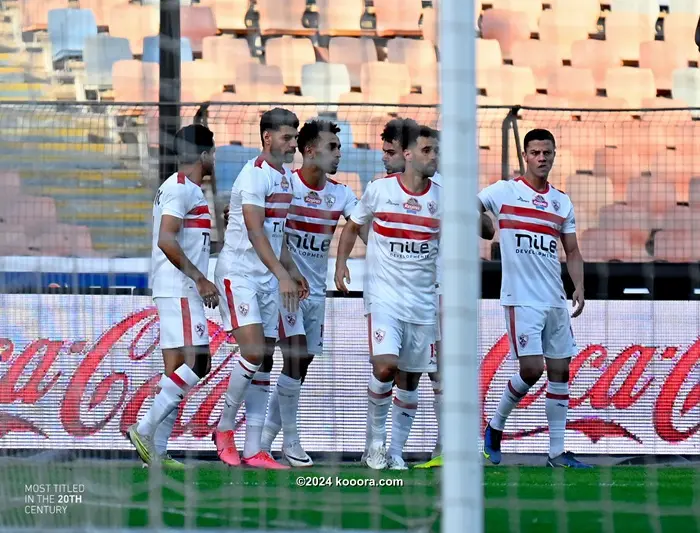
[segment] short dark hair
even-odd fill
[[[549,130],[543,129],[533,129],[526,134],[523,143],[523,150],[526,151],[529,143],[532,141],[551,141],[556,149],[556,144],[555,139],[553,135]]]
[[[267,131],[279,131],[283,126],[287,126],[297,129],[299,126],[299,120],[293,112],[283,108],[274,108],[267,111],[261,116],[260,125],[260,129],[261,143],[263,139],[263,134]]]
[[[412,124],[407,122],[404,126],[402,130],[401,142],[403,151],[414,145],[418,140],[421,137],[437,139],[438,137],[437,131],[425,125],[419,125],[411,120]]]
[[[407,118],[396,118],[388,122],[385,126],[381,136],[382,141],[391,143],[395,141],[401,142],[403,128],[408,124],[418,127],[418,124],[413,119]]]
[[[314,119],[305,123],[299,131],[298,139],[297,140],[298,149],[302,154],[306,147],[316,142],[320,138],[320,133],[324,132],[336,134],[340,133],[340,128],[334,122],[323,120]]]
[[[202,153],[211,151],[214,147],[214,135],[212,131],[204,125],[198,124],[193,124],[181,128],[176,134],[174,140],[174,151],[180,164],[188,164],[195,163],[200,157]]]

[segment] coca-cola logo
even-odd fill
[[[36,405],[51,393],[61,398],[56,408],[62,429],[72,437],[86,437],[97,434],[111,421],[118,420],[118,428],[123,431],[134,423],[145,401],[155,393],[160,374],[155,372],[135,388],[129,386],[134,378],[115,364],[115,358],[127,356],[132,363],[144,360],[157,349],[159,330],[157,313],[154,307],[149,307],[128,316],[107,330],[95,342],[41,338],[30,341],[18,349],[11,338],[0,338],[0,364],[5,367],[0,378],[0,439],[13,432],[30,433],[42,438],[49,438],[47,431],[37,420],[16,409],[11,413],[2,410],[2,405]],[[680,443],[692,438],[700,428],[696,409],[700,404],[700,339],[695,341],[684,351],[674,345],[665,347],[630,345],[618,353],[611,353],[601,344],[587,346],[572,361],[570,372],[571,391],[568,429],[579,432],[595,444],[602,438],[617,438],[643,444],[646,437],[617,419],[620,414],[638,409],[640,416],[648,417],[658,438],[668,443]],[[173,431],[174,438],[187,433],[198,439],[209,437],[217,422],[219,402],[227,389],[230,360],[235,354],[234,340],[215,322],[207,321],[212,355],[225,348],[228,352],[200,384],[189,392],[180,411],[180,417],[191,401],[193,416],[184,424],[179,416]],[[500,377],[505,377],[504,365],[510,349],[505,334],[485,353],[481,368],[480,398],[484,407],[487,399],[500,394]],[[505,439],[518,439],[547,432],[544,418],[541,425],[504,434]],[[531,390],[519,404],[518,409],[528,409],[545,393],[545,384]],[[487,410],[482,408],[482,425],[488,420]],[[588,416],[579,416],[584,409]]]

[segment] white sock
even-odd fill
[[[277,385],[272,389],[269,401],[267,414],[261,440],[261,449],[268,452],[271,451],[272,444],[280,431],[282,426]]]
[[[235,360],[225,397],[225,402],[221,417],[217,427],[217,431],[226,431],[233,430],[235,425],[235,419],[244,397],[253,377],[260,365],[256,365],[247,361],[241,357]]]
[[[372,374],[369,381],[368,392],[367,436],[366,445],[367,450],[371,443],[377,441],[386,442],[386,420],[391,402],[391,393],[393,385],[393,381],[387,382],[381,382]]]
[[[490,423],[492,428],[498,430],[503,431],[505,427],[506,421],[513,409],[526,394],[529,390],[530,386],[522,380],[519,374],[515,374],[510,379],[507,386],[504,391],[496,412]]]
[[[188,365],[183,364],[169,377],[163,375],[159,383],[161,389],[156,396],[152,406],[142,420],[138,422],[137,430],[140,434],[153,437],[157,428],[168,416],[171,412],[177,408],[187,392],[199,382],[199,378]]]
[[[261,440],[266,414],[269,395],[270,383],[270,373],[256,372],[247,391],[245,396],[246,414],[246,435],[243,454],[243,457],[249,458],[255,455],[261,451]]]
[[[437,423],[437,435],[436,446],[440,447],[441,443],[441,427],[442,391],[441,382],[437,381],[431,380],[432,388],[433,386],[434,398],[433,405],[435,418]]]
[[[156,450],[159,455],[165,455],[167,452],[168,441],[172,432],[174,425],[179,413],[179,409],[174,409],[157,427],[154,437],[154,441]]]
[[[396,393],[393,401],[392,412],[392,435],[388,455],[402,457],[404,447],[408,438],[416,413],[418,405],[418,390],[412,391],[403,390],[397,387]]]
[[[569,388],[568,383],[548,382],[546,393],[545,408],[549,427],[550,439],[550,445],[549,456],[552,458],[562,454],[565,450],[565,435],[567,418],[569,401]]]
[[[277,382],[277,391],[279,399],[279,407],[283,430],[283,436],[284,446],[291,445],[294,441],[298,441],[297,417],[301,385],[301,380],[292,378],[281,373]]]

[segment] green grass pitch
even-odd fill
[[[376,472],[354,465],[318,466],[308,470],[272,471],[227,468],[217,462],[196,462],[185,471],[173,472],[145,469],[128,460],[45,464],[5,463],[0,467],[0,526],[69,528],[96,527],[149,527],[283,530],[288,529],[311,530],[315,528],[369,530],[403,530],[440,531],[440,469]],[[489,467],[484,470],[486,531],[497,533],[648,533],[691,533],[700,531],[700,469],[689,468],[619,467],[583,471],[557,470],[534,467]],[[82,484],[81,502],[67,503],[66,511],[59,514],[39,514],[26,506],[65,503],[66,489],[51,488],[52,500],[40,499],[26,485]]]

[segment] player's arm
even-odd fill
[[[492,219],[488,215],[485,207],[481,200],[478,201],[479,206],[480,220],[480,231],[481,237],[487,240],[492,240],[495,234],[495,230]]]
[[[292,279],[296,281],[299,287],[299,299],[302,300],[308,297],[310,291],[308,283],[299,270],[293,258],[289,248],[285,242],[283,245],[281,253],[280,261],[284,267],[289,273]]]
[[[575,229],[574,217],[572,208],[563,225],[561,239],[567,259],[567,268],[575,289],[573,295],[574,310],[572,316],[573,319],[581,314],[585,305],[584,288],[584,261],[578,245]]]
[[[353,248],[357,238],[363,231],[363,227],[366,227],[364,239],[365,243],[369,229],[369,224],[373,218],[374,208],[375,185],[372,181],[368,186],[360,201],[355,205],[344,227],[340,237],[336,261],[335,282],[337,289],[345,293],[349,292],[346,284],[351,282],[349,270],[347,266],[347,261]]]

